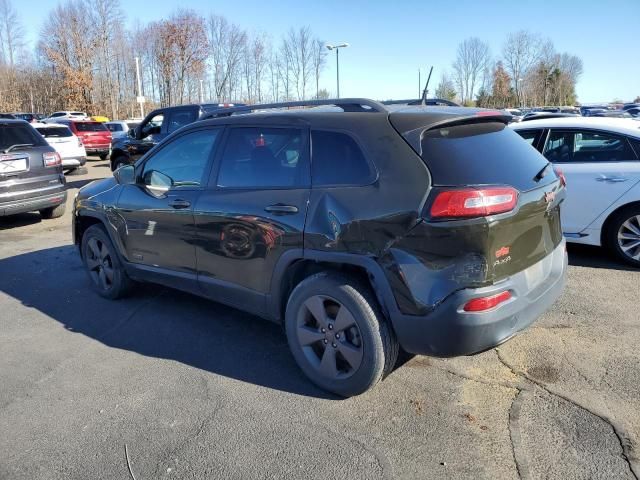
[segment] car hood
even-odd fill
[[[77,199],[89,199],[96,196],[101,194],[115,189],[119,185],[114,177],[110,177],[103,179],[94,181],[86,185],[79,190]]]

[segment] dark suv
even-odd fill
[[[120,166],[133,163],[171,133],[186,125],[196,121],[203,115],[209,112],[244,104],[220,103],[222,104],[197,104],[168,107],[155,110],[149,113],[139,125],[129,130],[127,136],[113,138],[110,160],[112,172]]]
[[[178,130],[132,166],[121,167],[113,177],[83,187],[74,203],[73,233],[93,286],[104,298],[124,296],[134,280],[154,282],[195,293],[284,324],[291,351],[300,368],[319,386],[344,396],[363,393],[393,369],[400,347],[411,353],[444,356],[468,355],[495,347],[529,325],[554,302],[563,289],[567,260],[560,222],[560,207],[566,188],[549,163],[508,127],[508,113],[456,107],[387,106],[362,98],[234,108]],[[327,104],[332,107],[265,111],[269,108]]]
[[[0,123],[0,216],[9,215],[38,210],[44,218],[56,218],[64,214],[66,201],[65,180],[62,169],[61,157],[30,124],[22,120],[2,119]]]

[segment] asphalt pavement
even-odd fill
[[[315,388],[294,365],[281,327],[219,304],[154,285],[143,286],[127,299],[108,302],[92,292],[70,234],[70,207],[63,218],[43,221],[37,213],[0,219],[0,479],[137,479],[270,478],[375,479],[379,478],[594,479],[637,479],[640,474],[640,272],[618,263],[600,248],[571,247],[567,290],[556,305],[530,329],[501,346],[477,356],[446,359],[411,357],[373,390],[345,401]],[[92,179],[110,175],[108,162],[89,161],[88,174],[68,177],[70,201],[77,190]]]

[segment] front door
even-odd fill
[[[280,256],[289,249],[302,249],[304,228],[310,187],[308,130],[302,128],[232,127],[227,130],[225,146],[216,162],[209,189],[203,192],[197,202],[194,213],[197,233],[196,254],[200,284],[205,293],[215,299],[258,313],[264,313],[264,300],[270,289],[273,270]]]
[[[137,169],[138,184],[124,186],[117,205],[117,210],[125,225],[119,229],[128,260],[133,263],[152,268],[163,274],[177,276],[195,276],[194,227],[193,208],[202,192],[207,179],[216,143],[222,129],[204,128],[191,131],[177,137],[152,154]]]
[[[640,181],[640,163],[626,137],[607,132],[585,129],[552,129],[549,134],[543,152],[546,157],[563,171],[567,180],[567,196],[561,210],[563,231],[570,234],[582,232],[619,198]]]

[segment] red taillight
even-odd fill
[[[566,178],[562,170],[556,167],[554,167],[554,170],[556,175],[560,180],[562,186],[565,187],[567,186]]]
[[[494,295],[486,297],[476,298],[466,303],[463,308],[465,312],[478,312],[490,310],[507,301],[513,297],[509,291],[506,291],[501,293]]]
[[[43,158],[44,166],[47,167],[53,167],[61,165],[62,161],[60,155],[56,152],[47,152],[43,153]]]
[[[513,210],[517,202],[518,192],[514,188],[508,187],[502,187],[498,188],[466,189],[447,190],[438,193],[431,207],[430,212],[432,218],[461,218],[478,217],[507,212]]]

